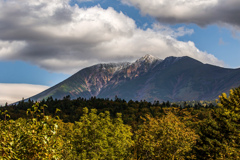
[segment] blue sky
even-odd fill
[[[45,0],[30,0],[27,2],[15,0],[0,0],[0,86],[19,85],[20,90],[13,89],[13,92],[18,92],[20,97],[28,97],[60,82],[79,70],[92,64],[125,61],[133,61],[146,54],[151,54],[163,59],[169,56],[189,56],[202,62],[229,68],[236,68],[240,67],[239,58],[240,60],[240,21],[238,16],[240,12],[240,2],[237,0],[192,0],[191,3],[183,0],[174,0],[170,3],[166,0],[160,0],[157,3],[152,0],[145,1],[139,0],[55,0],[51,1]],[[0,91],[0,105],[7,101],[11,102],[17,99],[17,95],[11,99],[11,91],[6,95],[4,90]],[[27,85],[35,91],[22,96],[21,86]],[[39,87],[40,84],[43,88]]]

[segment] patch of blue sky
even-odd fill
[[[186,25],[187,24],[178,24],[171,27],[176,28],[184,26],[187,28],[195,30],[193,31],[195,32],[191,35],[186,35],[184,36],[176,38],[181,41],[193,41],[198,49],[202,51],[205,51],[209,53],[214,55],[216,57],[221,60],[225,59],[224,60],[226,67],[236,68],[240,67],[239,63],[240,55],[240,50],[239,45],[240,41],[238,37],[234,37],[234,36],[230,29],[222,27],[220,27],[216,25],[211,25],[203,27],[200,27],[194,24],[190,24]],[[231,57],[235,57],[234,59]]]
[[[157,22],[156,21],[154,18],[148,15],[142,15],[138,9],[132,6],[125,5],[123,4],[118,0],[98,0],[90,1],[80,2],[76,0],[72,0],[70,3],[71,5],[75,5],[76,4],[81,8],[86,8],[93,7],[100,4],[101,8],[106,9],[110,7],[114,8],[114,10],[120,13],[121,12],[134,20],[138,28],[140,28],[144,30],[148,28],[151,28],[153,23]]]
[[[25,62],[19,61],[4,61],[0,62],[0,72],[2,76],[0,76],[0,83],[18,83],[33,84],[49,86],[52,86],[64,80],[70,76],[71,75],[56,73],[52,73],[38,67],[34,65],[29,64]]]

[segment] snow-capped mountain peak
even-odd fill
[[[149,54],[146,54],[146,55],[137,60],[136,62],[141,62],[139,63],[144,62],[151,63],[157,60],[161,60],[160,59]]]

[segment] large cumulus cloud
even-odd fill
[[[112,8],[104,9],[99,6],[88,8],[80,8],[78,5],[70,6],[68,0],[27,0],[0,0],[0,60],[23,60],[39,66],[46,69],[54,72],[73,73],[82,68],[91,65],[102,62],[116,62],[120,61],[133,60],[147,54],[151,54],[160,58],[164,58],[168,56],[190,56],[203,62],[218,65],[224,64],[212,55],[198,50],[195,46],[193,42],[184,42],[176,40],[176,37],[194,33],[193,31],[185,28],[179,28],[175,30],[155,23],[152,29],[143,30],[137,27],[133,19],[130,18],[122,13],[117,12]]]
[[[172,23],[195,23],[202,26],[210,24],[214,24],[227,25],[235,28],[240,30],[240,17],[239,19],[240,12],[240,0],[146,0],[148,1],[140,0],[120,0],[124,3],[129,5],[133,5],[140,9],[142,13],[151,15],[155,17],[159,20],[163,22]]]

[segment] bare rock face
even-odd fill
[[[156,100],[163,101],[202,100],[212,100],[218,97],[223,92],[228,92],[229,89],[240,86],[240,69],[227,69],[202,63],[189,57],[168,57],[163,60],[160,59],[151,55],[146,55],[132,63],[118,63],[100,64],[85,68],[64,81],[35,96],[30,98],[34,100],[39,100],[51,96],[54,98],[60,99],[70,94],[71,98],[76,98],[80,97],[85,98],[95,97],[104,98],[109,98],[113,99],[117,96],[126,100],[145,100],[152,101]]]

